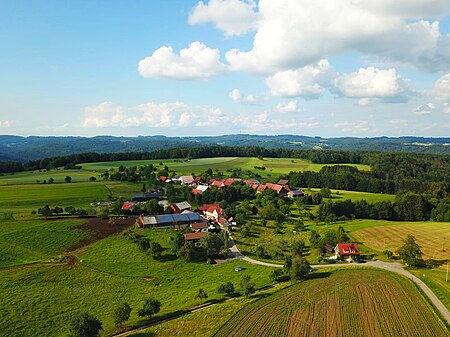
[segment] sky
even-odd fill
[[[0,134],[93,136],[98,135],[134,136],[147,135],[186,136],[248,133],[253,134],[290,134],[329,137],[421,136],[434,137],[450,137],[450,0],[209,0],[200,1],[178,0],[127,1],[109,0],[1,0],[0,5]]]

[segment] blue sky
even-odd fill
[[[4,1],[0,5],[0,134],[39,135],[195,135],[214,135],[234,133],[319,135],[324,137],[341,136],[450,136],[450,3],[446,0],[376,0],[354,1],[261,0],[159,1]]]

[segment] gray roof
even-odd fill
[[[175,205],[180,211],[184,210],[189,209],[192,207],[188,202],[184,201],[184,202],[175,203]]]

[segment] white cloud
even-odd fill
[[[358,133],[371,131],[371,127],[367,121],[358,121],[354,122],[341,122],[337,123],[333,126],[340,129],[340,131],[347,133]]]
[[[431,95],[439,101],[442,102],[443,111],[446,113],[450,113],[450,73],[444,75],[437,80],[432,90],[431,91]]]
[[[266,84],[270,88],[272,96],[291,97],[317,98],[324,93],[329,86],[332,80],[336,75],[334,70],[327,60],[321,60],[316,64],[307,66],[294,70],[289,70],[278,72],[266,79]]]
[[[275,109],[276,112],[281,113],[290,113],[297,112],[299,111],[298,104],[297,100],[292,100],[285,103],[282,102],[278,103]]]
[[[141,76],[148,78],[167,78],[183,80],[200,79],[208,79],[210,77],[226,70],[226,66],[220,61],[220,50],[208,47],[201,42],[195,41],[190,44],[188,48],[181,49],[178,55],[174,52],[171,46],[163,46],[153,52],[152,55],[145,58],[139,62],[138,69]]]
[[[231,122],[240,130],[252,133],[266,133],[264,134],[272,133],[278,132],[282,133],[291,132],[301,133],[308,129],[315,129],[320,125],[314,121],[302,121],[295,119],[286,120],[278,118],[273,118],[266,110],[255,115],[241,114],[233,118]]]
[[[358,105],[361,106],[367,106],[371,104],[371,100],[368,98],[360,98],[358,101]]]
[[[395,125],[404,126],[408,124],[409,123],[408,120],[400,119],[393,119],[388,121],[390,122],[388,123]]]
[[[256,5],[254,1],[250,0],[246,1],[236,0],[211,0],[206,4],[201,0],[191,11],[188,22],[192,25],[211,22],[215,24],[216,27],[224,32],[226,36],[239,35],[246,33],[257,28],[257,24],[259,16],[255,11]]]
[[[258,22],[258,28],[254,38],[252,49],[247,51],[236,49],[229,50],[225,55],[232,69],[260,72],[265,73],[301,67],[318,61],[323,58],[349,51],[356,51],[363,54],[377,56],[384,61],[408,63],[430,71],[437,71],[450,68],[450,35],[444,36],[439,29],[439,23],[422,20],[424,18],[438,18],[450,12],[449,0],[432,0],[431,4],[427,0],[401,1],[384,0],[380,2],[376,0],[342,0],[338,1],[322,0],[260,0],[258,6],[261,18]]]
[[[14,121],[12,120],[5,120],[1,121],[0,119],[0,128],[7,128],[11,127],[14,123]]]
[[[119,127],[124,128],[145,126],[153,128],[167,128],[179,126],[184,127],[191,125],[205,126],[212,125],[216,120],[227,118],[219,108],[206,106],[190,106],[182,102],[174,102],[158,103],[150,102],[130,107],[125,107],[116,105],[111,102],[104,102],[95,106],[89,106],[85,108],[85,118],[83,126],[87,128],[94,127],[100,128],[111,127]]]
[[[428,104],[423,104],[418,106],[414,111],[413,113],[416,115],[428,115],[432,113],[435,109],[435,105],[432,103],[426,103]]]
[[[341,75],[336,78],[334,90],[339,94],[347,97],[368,99],[369,98],[376,98],[383,99],[387,101],[396,101],[407,100],[409,92],[409,80],[404,79],[398,75],[395,69],[382,70],[374,67],[370,67],[366,68],[361,68],[356,72]]]
[[[256,96],[252,94],[246,95],[243,96],[239,90],[237,89],[233,89],[229,94],[229,96],[232,100],[234,103],[249,104],[254,104],[258,103],[259,98]]]

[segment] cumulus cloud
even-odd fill
[[[219,29],[223,31],[226,36],[239,35],[246,33],[257,28],[257,24],[259,16],[255,11],[256,6],[255,2],[250,0],[246,1],[236,0],[210,0],[207,4],[201,1],[191,10],[188,22],[192,25],[211,22]]]
[[[175,54],[171,46],[163,46],[156,50],[149,56],[140,61],[138,66],[138,70],[141,76],[148,78],[167,78],[183,80],[200,79],[208,79],[210,77],[226,70],[226,66],[220,61],[220,51],[209,47],[200,42],[196,41],[190,44],[188,48],[181,49],[179,54]]]
[[[310,65],[297,69],[278,72],[266,79],[266,83],[270,90],[272,95],[283,97],[292,97],[317,98],[324,93],[329,86],[332,80],[336,75],[334,70],[327,60],[321,60],[316,64]]]
[[[357,121],[355,122],[339,122],[334,125],[336,128],[340,129],[340,131],[348,133],[356,133],[367,132],[371,130],[371,128],[368,122],[366,121]]]
[[[286,103],[282,102],[278,103],[275,109],[276,112],[281,113],[290,113],[297,112],[299,111],[298,104],[297,100],[290,100],[292,101],[284,102]]]
[[[413,113],[416,115],[428,115],[432,113],[435,109],[435,105],[432,103],[426,103],[428,104],[423,104],[418,106],[414,111]]]
[[[408,99],[409,91],[409,80],[407,80],[398,75],[395,69],[390,69],[384,70],[373,67],[366,68],[361,68],[356,72],[341,75],[336,78],[334,85],[334,91],[343,96],[355,98],[364,98],[362,99],[375,98],[382,99],[386,101],[404,101]],[[364,104],[368,102],[364,100],[360,103]]]
[[[450,6],[447,0],[433,0],[431,5],[429,1],[421,0],[408,1],[346,0],[335,1],[323,0],[260,0],[258,6],[260,17],[252,48],[248,51],[236,49],[229,50],[225,55],[232,69],[260,72],[265,73],[301,67],[316,62],[322,58],[348,51],[357,51],[363,54],[379,56],[383,61],[408,63],[430,71],[437,71],[450,68],[450,35],[441,35],[438,21],[427,21],[422,18],[437,18],[450,12]]]
[[[241,114],[233,118],[231,122],[238,128],[243,131],[254,133],[262,132],[267,134],[267,131],[285,133],[288,131],[301,133],[306,129],[314,129],[320,125],[314,121],[303,121],[293,118],[288,120],[272,117],[270,113],[265,111],[255,114],[257,115]]]
[[[436,99],[442,103],[443,111],[446,113],[450,113],[450,73],[444,75],[438,79],[435,83],[433,88],[431,91],[431,96],[432,96]]]
[[[124,128],[145,126],[153,128],[166,128],[179,126],[183,127],[191,125],[204,126],[211,125],[220,119],[225,119],[226,117],[219,108],[206,106],[190,106],[182,102],[170,102],[160,103],[150,102],[130,107],[125,107],[117,105],[111,102],[104,102],[97,105],[85,107],[85,117],[83,126],[87,128],[94,127],[100,128],[111,127],[122,127]]]
[[[11,127],[14,123],[14,121],[12,120],[5,120],[1,121],[0,119],[0,128],[7,128]]]
[[[259,99],[256,95],[251,94],[247,95],[242,95],[240,91],[237,89],[233,89],[229,94],[229,96],[234,103],[249,104],[254,104],[258,103]]]

